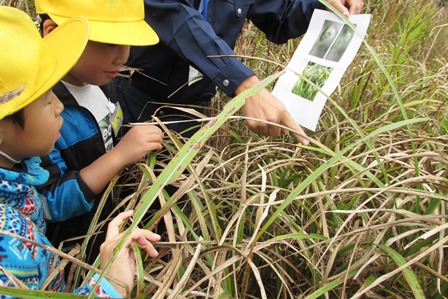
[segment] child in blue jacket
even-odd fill
[[[46,182],[49,176],[49,172],[41,168],[39,155],[45,155],[52,151],[55,142],[60,136],[60,129],[63,123],[61,115],[64,107],[51,89],[74,65],[82,53],[87,42],[89,27],[87,20],[81,17],[71,19],[42,39],[33,22],[26,13],[12,7],[0,6],[0,196],[0,298],[13,298],[8,295],[8,288],[22,284],[31,289],[40,289],[52,272],[57,271],[57,275],[48,285],[47,290],[59,292],[64,290],[64,272],[57,269],[59,257],[46,248],[52,247],[45,235],[46,225],[44,218],[48,213],[47,203],[44,197],[37,193],[35,186]],[[135,229],[106,274],[113,280],[102,279],[99,288],[92,290],[92,286],[96,283],[97,276],[89,280],[86,287],[75,289],[74,294],[88,294],[91,290],[98,297],[121,298],[132,288],[135,272],[135,265],[130,248],[130,242],[134,241],[152,257],[158,256],[151,242],[159,241],[159,236],[146,230]],[[108,263],[121,236],[119,229],[120,223],[132,216],[132,210],[120,214],[110,222],[106,237],[106,242],[102,244],[100,258],[102,267]],[[120,280],[123,284],[118,284],[115,280]]]
[[[144,20],[144,8],[142,0],[122,0],[118,1],[100,0],[95,1],[85,0],[35,0],[36,10],[41,17],[41,29],[43,37],[71,17],[82,16],[88,19],[90,26],[89,41],[81,57],[75,66],[52,90],[66,107],[62,115],[65,121],[61,131],[61,136],[50,155],[41,157],[43,167],[50,172],[50,179],[45,185],[39,186],[38,190],[50,200],[51,223],[47,235],[55,246],[68,239],[86,235],[96,212],[105,189],[111,180],[128,165],[138,162],[150,152],[162,149],[163,132],[156,126],[151,125],[134,127],[121,137],[120,132],[122,113],[118,100],[114,97],[115,91],[113,80],[118,74],[129,55],[130,45],[152,45],[160,40],[153,30]],[[104,238],[104,234],[93,235],[87,251],[90,263],[97,256],[100,244]],[[115,206],[110,196],[104,203],[98,222],[102,223],[114,212]],[[63,242],[66,248],[70,248],[74,243]]]

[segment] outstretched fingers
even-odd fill
[[[285,113],[285,114],[282,120],[282,124],[287,127],[291,129],[294,133],[293,133],[301,144],[305,145],[309,145],[309,141],[305,138],[307,136],[305,132],[300,125],[297,124],[297,123],[292,117],[289,113]]]
[[[131,242],[135,242],[140,248],[146,251],[149,256],[153,257],[157,257],[158,253],[151,242],[155,242],[159,241],[161,237],[159,235],[147,230],[136,228],[131,233],[130,237],[125,241],[124,247],[129,247]],[[132,216],[135,211],[131,210],[119,214],[109,223],[106,235],[106,240],[105,245],[110,245],[114,248],[120,239],[124,233],[120,233],[119,229],[121,224]]]
[[[132,216],[134,212],[133,210],[131,210],[124,212],[120,213],[109,222],[108,227],[106,234],[106,241],[110,240],[114,238],[120,234],[120,233],[119,229],[121,224]]]
[[[131,241],[133,241],[143,250],[151,257],[154,258],[158,256],[158,252],[154,247],[153,242],[155,242],[159,241],[161,237],[159,235],[147,230],[140,229],[136,229],[132,231],[131,236],[129,239],[129,245]]]

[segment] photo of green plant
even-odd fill
[[[337,37],[340,30],[342,26],[342,24],[333,21],[327,20],[324,23],[323,28],[319,36],[313,46],[310,52],[310,55],[321,58],[324,58],[327,53],[333,42]]]
[[[305,68],[302,74],[305,78],[315,84],[313,85],[305,79],[299,78],[294,85],[291,91],[293,93],[308,100],[313,101],[320,89],[325,83],[327,81],[332,70],[332,68],[320,65],[313,62],[309,62]]]

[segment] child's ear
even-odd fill
[[[52,31],[57,28],[58,25],[52,20],[51,19],[47,19],[43,22],[42,27],[42,33],[43,37],[44,37],[50,33]]]

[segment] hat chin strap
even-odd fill
[[[10,161],[15,164],[21,163],[21,160],[17,160],[13,158],[4,152],[0,150],[0,155],[1,155],[6,158]]]

